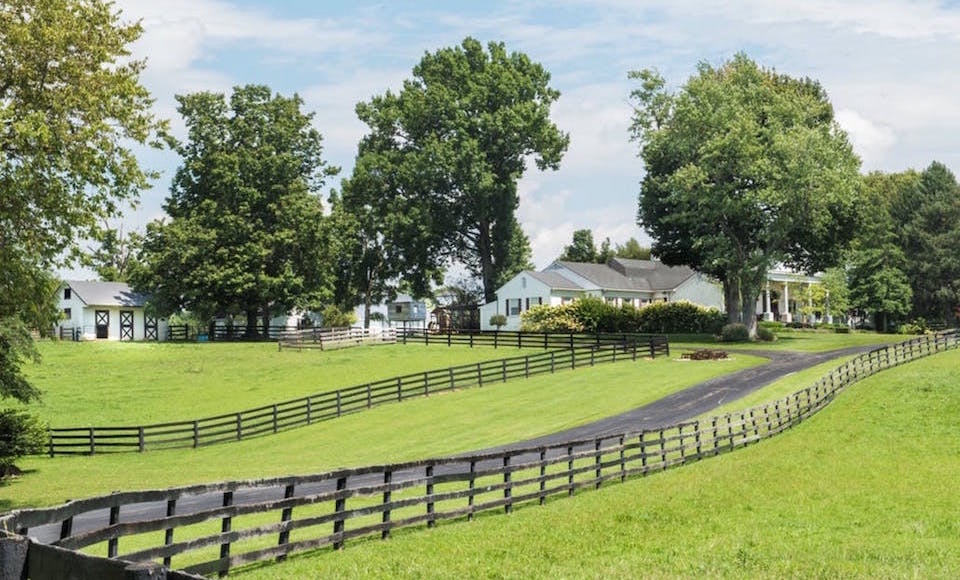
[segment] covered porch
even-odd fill
[[[801,322],[812,324],[823,322],[829,324],[833,323],[833,318],[829,311],[829,291],[825,291],[825,304],[821,312],[814,311],[813,286],[823,284],[820,275],[809,276],[786,270],[770,270],[757,309],[762,315],[763,320],[772,321],[776,320],[784,323]]]

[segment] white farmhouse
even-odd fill
[[[540,272],[528,271],[521,272],[497,290],[497,300],[481,307],[480,320],[482,330],[494,330],[489,321],[493,314],[504,314],[508,318],[503,330],[518,330],[520,326],[520,314],[538,304],[560,305],[584,296],[598,297],[618,306],[630,304],[638,308],[655,301],[675,301],[684,300],[710,307],[722,308],[723,299],[720,285],[686,266],[668,266],[657,261],[614,258],[605,264],[556,261]]]
[[[135,292],[126,283],[91,281],[63,281],[60,286],[58,307],[62,313],[62,318],[56,329],[59,336],[76,340],[159,340],[166,337],[166,321],[147,316],[144,309],[146,296]]]

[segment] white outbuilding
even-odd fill
[[[166,321],[147,315],[145,311],[146,296],[133,291],[127,283],[92,281],[63,281],[58,290],[58,304],[62,317],[56,329],[60,338],[78,340],[160,340],[166,337]]]

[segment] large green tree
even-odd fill
[[[140,24],[123,22],[111,3],[94,0],[8,0],[0,4],[0,266],[0,400],[14,399],[27,403],[40,395],[23,377],[19,364],[35,355],[28,329],[48,329],[57,316],[52,303],[57,282],[48,273],[76,255],[78,238],[96,236],[101,221],[116,216],[148,185],[151,174],[139,166],[131,147],[152,142],[163,126],[150,112],[152,100],[138,79],[145,63],[131,58],[127,47],[141,35]],[[37,434],[36,423],[21,412],[4,410],[0,419],[0,471],[18,455],[30,450],[30,433]]]
[[[383,230],[386,245],[416,240],[410,252],[403,252],[399,269],[412,287],[424,285],[424,274],[437,272],[456,260],[483,281],[485,300],[492,300],[499,280],[515,255],[517,184],[531,158],[541,170],[558,168],[569,139],[549,118],[550,107],[560,94],[549,86],[550,75],[543,67],[519,52],[509,53],[501,42],[484,45],[469,37],[458,46],[425,54],[399,92],[387,92],[357,106],[357,115],[370,129],[359,145],[357,166],[382,183],[369,191],[385,191],[384,195],[366,201],[384,221],[395,208],[407,212]]]
[[[580,229],[573,232],[571,243],[565,247],[558,259],[560,260],[576,262],[592,262],[596,261],[597,255],[597,250],[591,229]]]
[[[955,322],[954,309],[960,306],[960,186],[952,172],[942,163],[934,162],[920,173],[912,180],[896,190],[890,201],[891,212],[901,248],[905,254],[904,269],[909,281],[913,296],[911,312],[914,316],[946,322]]]
[[[189,133],[186,142],[174,144],[183,161],[177,171],[164,208],[170,218],[149,223],[140,256],[143,266],[135,271],[133,281],[137,288],[152,293],[154,307],[164,315],[184,308],[205,318],[218,314],[246,316],[247,333],[254,333],[260,316],[265,327],[271,315],[329,300],[332,287],[321,199],[318,192],[327,177],[337,171],[322,160],[321,134],[311,126],[312,115],[301,111],[302,99],[273,94],[267,86],[251,85],[236,88],[228,99],[224,94],[205,92],[176,97]]]
[[[638,223],[654,238],[652,253],[668,264],[684,264],[722,281],[729,320],[743,322],[755,333],[756,302],[769,269],[780,262],[801,271],[818,271],[838,263],[841,251],[857,231],[859,189],[859,162],[842,130],[837,125],[826,93],[818,83],[809,79],[797,79],[762,68],[742,53],[718,67],[701,62],[695,75],[674,93],[667,90],[664,79],[652,69],[629,73],[640,85],[631,95],[636,104],[631,135],[639,142],[646,171],[639,196]]]

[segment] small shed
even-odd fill
[[[391,325],[395,323],[400,323],[403,327],[414,326],[425,326],[427,315],[427,310],[425,302],[417,300],[408,295],[398,295],[395,299],[387,304],[387,318]]]
[[[113,340],[160,340],[166,332],[166,322],[146,314],[145,309],[146,296],[135,292],[126,284],[118,282],[84,281],[65,281],[60,284],[58,295],[58,306],[63,316],[56,329],[59,336],[75,340],[88,339]]]

